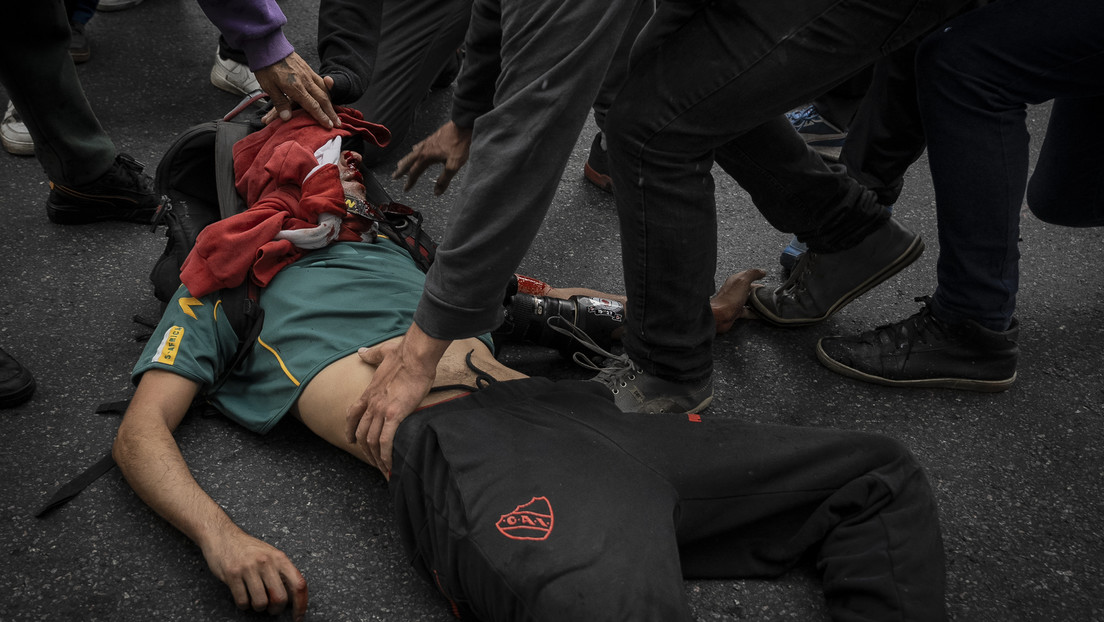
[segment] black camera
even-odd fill
[[[575,352],[582,352],[590,356],[594,353],[580,345],[569,329],[563,328],[556,330],[549,326],[549,319],[558,318],[582,331],[600,347],[608,350],[619,336],[624,323],[625,308],[621,302],[604,298],[580,295],[564,299],[526,294],[515,294],[506,300],[504,322],[494,333],[495,339],[510,340],[524,340],[559,350],[566,357],[570,359]]]

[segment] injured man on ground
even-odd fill
[[[752,424],[723,416],[622,414],[605,385],[590,381],[529,378],[494,359],[490,336],[453,342],[421,407],[398,425],[388,461],[394,525],[417,573],[437,587],[461,620],[693,620],[685,595],[683,578],[776,577],[810,554],[816,559],[829,612],[834,620],[945,620],[943,549],[934,498],[920,465],[902,445],[884,436],[847,431]],[[199,546],[213,573],[228,586],[238,607],[278,613],[289,607],[297,620],[307,611],[307,580],[284,553],[240,529],[194,479],[172,433],[199,396],[234,421],[262,435],[288,413],[334,446],[376,465],[362,448],[348,440],[346,415],[372,377],[380,351],[409,328],[425,277],[403,245],[378,234],[369,220],[345,212],[344,200],[365,199],[356,154],[341,148],[342,140],[372,129],[346,110],[342,128],[327,131],[309,123],[277,121],[241,141],[234,150],[237,187],[251,209],[207,227],[184,267],[181,286],[134,369],[137,390],[118,431],[113,453],[127,480],[142,500]],[[228,370],[240,343],[223,304],[223,294],[244,280],[257,286],[265,320],[245,359]],[[739,316],[757,270],[727,282],[717,302],[719,325]]]

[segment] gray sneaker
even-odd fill
[[[34,145],[33,140],[26,125],[21,118],[13,103],[9,101],[0,128],[0,141],[6,151],[15,155],[34,155]]]
[[[713,396],[713,384],[711,375],[699,381],[683,382],[666,380],[645,372],[630,359],[627,354],[616,356],[597,345],[584,331],[561,316],[555,316],[546,321],[547,328],[575,339],[582,347],[605,359],[605,365],[599,365],[582,351],[576,351],[572,356],[576,364],[599,373],[590,380],[604,385],[613,393],[615,405],[623,412],[683,414],[700,412],[710,404]]]
[[[810,250],[803,253],[788,279],[776,289],[766,287],[753,289],[748,301],[764,321],[779,326],[791,327],[809,325],[822,321],[862,294],[883,282],[917,259],[923,253],[924,245],[920,236],[908,230],[891,217],[886,223],[852,248],[834,253],[820,253]]]
[[[622,412],[686,414],[699,412],[709,406],[713,397],[713,383],[711,375],[702,380],[686,383],[666,380],[645,372],[629,359],[628,355],[620,355],[609,359],[592,381],[601,383],[612,391],[615,403]]]

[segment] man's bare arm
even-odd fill
[[[244,532],[229,517],[201,488],[191,474],[172,433],[183,418],[198,389],[197,383],[169,372],[152,370],[144,374],[120,427],[113,448],[113,455],[129,484],[151,508],[199,545],[213,573],[230,588],[239,608],[280,613],[291,600],[294,620],[304,618],[308,597],[306,581],[284,553]]]

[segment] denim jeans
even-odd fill
[[[715,290],[716,220],[712,165],[717,162],[749,193],[760,211],[776,229],[795,233],[816,252],[849,249],[887,218],[872,193],[847,176],[842,167],[829,167],[799,139],[783,113],[808,101],[934,27],[966,2],[962,0],[908,0],[843,2],[839,0],[724,0],[710,3],[660,2],[656,15],[637,42],[629,78],[609,114],[606,125],[612,174],[620,219],[626,289],[629,299],[625,345],[632,359],[650,373],[677,380],[692,380],[712,373],[711,345],[715,329],[707,300]]]
[[[1104,4],[1091,0],[1002,0],[953,20],[922,43],[918,56],[917,70],[921,112],[928,138],[929,160],[936,197],[940,248],[934,305],[936,316],[948,321],[973,320],[992,330],[1006,330],[1014,313],[1019,277],[1019,216],[1028,183],[1029,137],[1026,125],[1026,106],[1054,99],[1049,125],[1028,195],[1031,210],[1044,221],[1073,226],[1104,226],[1104,168],[1091,122],[1104,112]]]

